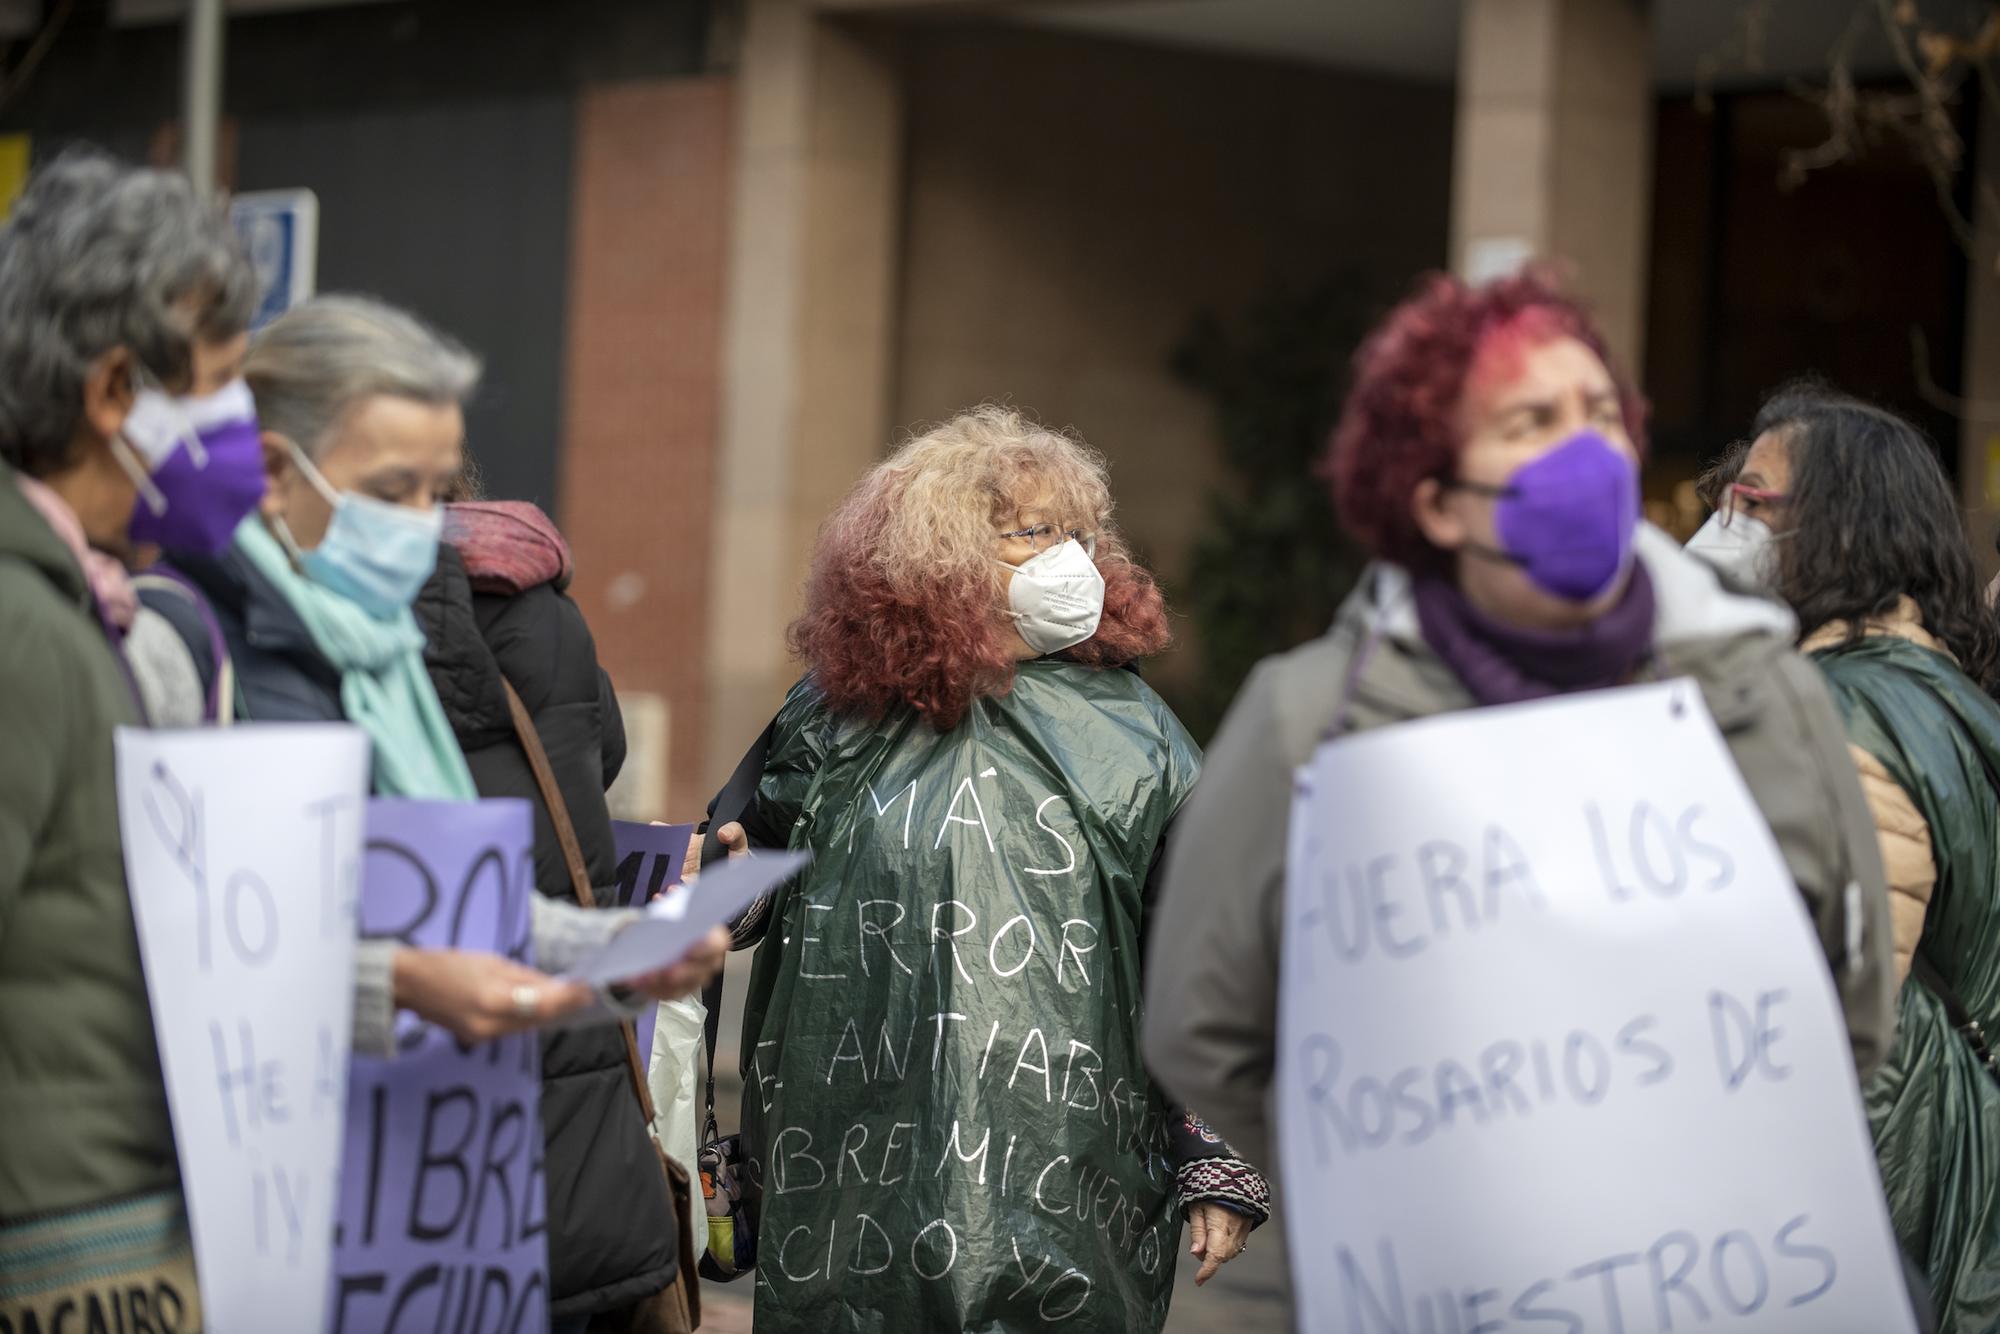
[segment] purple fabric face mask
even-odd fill
[[[1639,481],[1636,465],[1600,433],[1587,429],[1517,470],[1503,487],[1457,482],[1454,487],[1494,497],[1496,529],[1503,547],[1499,553],[1473,546],[1473,551],[1516,564],[1541,591],[1574,602],[1590,602],[1609,592],[1630,566],[1640,511]]]
[[[213,555],[227,548],[238,525],[265,494],[265,474],[254,402],[246,384],[240,380],[205,398],[177,400],[154,388],[142,391],[122,433],[151,471],[135,506],[130,532],[134,542],[155,544],[168,550]]]

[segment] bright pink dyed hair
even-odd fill
[[[1335,507],[1347,531],[1373,554],[1413,569],[1436,570],[1445,557],[1424,538],[1411,513],[1411,496],[1421,480],[1450,476],[1463,443],[1460,410],[1473,377],[1511,374],[1512,356],[1562,336],[1579,340],[1603,361],[1617,387],[1626,431],[1644,455],[1646,404],[1634,385],[1612,358],[1603,337],[1582,305],[1564,292],[1548,270],[1534,269],[1475,288],[1443,274],[1424,279],[1413,296],[1394,309],[1355,354],[1353,383],[1320,473],[1332,484]]]
[[[1078,439],[1034,425],[1012,409],[986,407],[962,414],[911,441],[866,475],[821,530],[813,555],[804,611],[789,629],[789,643],[836,711],[877,719],[899,704],[910,704],[941,732],[956,726],[976,699],[1008,692],[1016,671],[1002,569],[996,557],[996,535],[1019,507],[1036,504],[1066,526],[1087,528],[1097,535],[1095,561],[1107,585],[1102,621],[1093,637],[1060,656],[1096,668],[1121,666],[1165,648],[1171,637],[1163,597],[1110,522],[1112,506],[1103,460]]]

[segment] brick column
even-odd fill
[[[700,721],[707,711],[708,686],[701,643],[708,616],[712,494],[718,445],[720,347],[736,103],[730,78],[612,84],[585,90],[577,109],[560,516],[579,573],[572,591],[587,616],[603,663],[626,704],[629,763],[618,792],[622,812],[649,818],[690,818],[707,798]]]

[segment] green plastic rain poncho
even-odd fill
[[[958,727],[941,735],[905,706],[878,723],[832,717],[809,684],[796,686],[778,718],[750,830],[757,841],[813,850],[815,863],[778,895],[752,978],[743,1051],[745,1145],[763,1189],[754,1317],[760,1334],[896,1331],[1156,1331],[1165,1320],[1181,1231],[1175,1165],[1189,1144],[1227,1151],[1161,1100],[1139,1060],[1141,946],[1148,879],[1169,822],[1196,779],[1200,753],[1168,708],[1135,674],[1044,660],[1022,664],[1010,694],[978,701]]]
[[[1929,824],[1938,878],[1917,949],[1990,1034],[2000,1034],[2000,809],[1991,774],[2000,772],[2000,710],[1946,658],[1901,638],[1882,636],[1817,655],[1853,743],[1877,757]],[[2000,1084],[1978,1063],[1966,1038],[1954,1029],[1938,996],[1913,974],[1900,993],[1896,1041],[1885,1067],[1866,1085],[1865,1098],[1895,1230],[1903,1249],[1928,1275],[1943,1334],[1983,1334],[2000,1328]]]

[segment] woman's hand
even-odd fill
[[[495,954],[468,950],[403,948],[396,951],[392,965],[394,1003],[448,1030],[463,1043],[484,1042],[546,1024],[593,1005],[596,997],[588,986],[559,979]]]
[[[720,826],[715,832],[730,858],[734,859],[748,854],[747,833],[739,823],[733,821]],[[698,836],[691,838],[684,859],[681,880],[682,884],[691,884],[698,878],[703,839]]]
[[[1240,1255],[1246,1247],[1253,1220],[1245,1215],[1214,1202],[1198,1202],[1188,1207],[1191,1237],[1190,1254],[1203,1260],[1195,1280],[1198,1287],[1207,1283],[1224,1264]]]
[[[619,983],[617,991],[636,993],[660,1002],[678,1000],[698,992],[707,986],[721,968],[731,945],[731,936],[726,928],[718,926],[713,928],[675,964]]]

